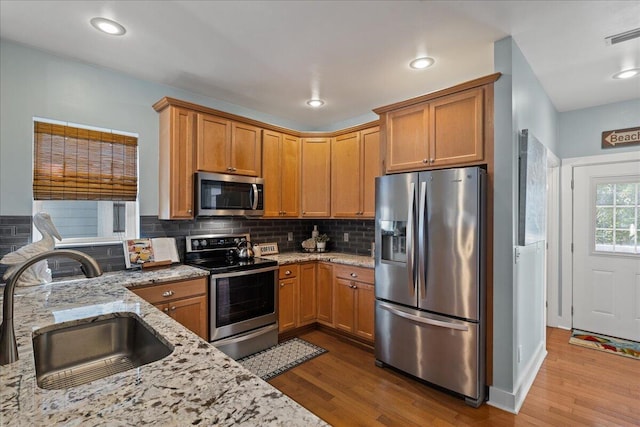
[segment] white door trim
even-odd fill
[[[571,310],[573,297],[572,290],[573,277],[571,247],[573,238],[572,234],[573,222],[573,195],[571,187],[574,167],[607,163],[620,163],[632,161],[640,161],[640,151],[635,152],[626,152],[584,157],[562,159],[561,174],[561,279],[559,295],[561,299],[561,312],[557,314],[558,327],[568,329],[572,328],[572,319]]]
[[[558,318],[560,311],[559,302],[560,300],[559,293],[561,289],[560,284],[560,203],[560,159],[548,150],[547,189],[547,236],[546,240],[547,246],[545,261],[546,292],[545,297],[546,305],[545,312],[545,321],[548,326],[557,327],[559,322]]]

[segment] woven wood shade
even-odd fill
[[[128,136],[35,121],[35,128],[33,193],[35,200],[92,200],[135,201],[137,196],[137,138]]]

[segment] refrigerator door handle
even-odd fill
[[[417,282],[419,287],[419,292],[422,292],[418,299],[426,299],[427,293],[426,269],[428,268],[428,263],[427,263],[429,255],[427,252],[429,246],[427,241],[428,237],[427,222],[425,215],[427,195],[427,182],[423,180],[420,184],[420,189],[419,212],[418,220],[419,228],[418,232],[419,240],[419,265],[418,278]]]
[[[407,252],[408,260],[407,264],[409,288],[412,295],[414,295],[416,287],[415,270],[415,253],[414,248],[415,206],[415,183],[410,183],[410,195],[408,211],[408,218],[406,234],[407,244]]]
[[[468,331],[469,329],[467,326],[433,319],[425,318],[417,316],[398,310],[386,305],[381,303],[380,306],[381,308],[386,310],[397,316],[402,317],[415,322],[434,326],[463,331]]]

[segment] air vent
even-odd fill
[[[632,30],[606,37],[605,42],[609,45],[613,45],[640,37],[640,28]]]

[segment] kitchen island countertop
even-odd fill
[[[327,425],[323,421],[218,350],[127,289],[132,287],[204,276],[209,272],[188,266],[175,267],[148,272],[127,272],[109,273],[94,279],[80,279],[37,286],[17,288],[15,298],[15,324],[19,357],[17,362],[0,367],[0,425],[19,425],[161,425],[165,426],[200,425],[273,425],[308,426]],[[37,387],[31,337],[34,330],[54,324],[113,312],[134,312],[175,347],[173,352],[161,360],[73,388],[61,390],[45,390]]]

